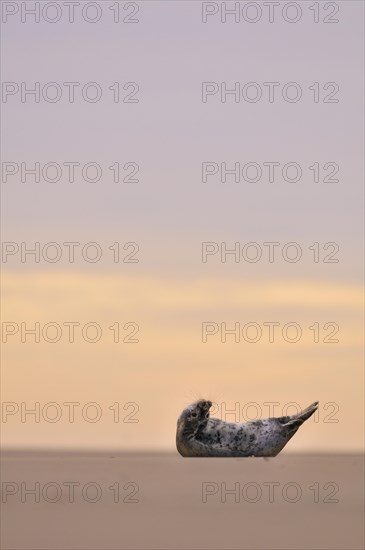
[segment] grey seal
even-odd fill
[[[226,422],[216,418],[210,418],[209,411],[212,406],[212,401],[200,399],[184,409],[177,421],[176,446],[179,453],[184,457],[274,457],[280,452],[301,426],[318,408],[318,402],[315,402],[301,412],[295,415],[262,419],[239,423]]]

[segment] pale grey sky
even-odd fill
[[[361,281],[362,173],[362,36],[361,31],[363,6],[360,1],[339,2],[338,24],[313,23],[314,12],[309,10],[310,2],[301,2],[302,20],[291,24],[284,21],[278,10],[274,23],[269,23],[266,10],[257,24],[234,23],[232,17],[223,25],[218,14],[201,23],[201,2],[144,2],[139,2],[138,24],[112,23],[111,2],[100,3],[103,9],[100,21],[94,24],[83,22],[77,10],[74,24],[68,24],[66,7],[62,7],[62,20],[52,25],[44,21],[20,23],[20,14],[11,16],[3,27],[3,80],[30,84],[59,82],[65,93],[59,103],[20,101],[20,94],[10,96],[3,106],[3,131],[7,136],[3,146],[3,161],[35,163],[98,162],[103,170],[103,178],[95,184],[79,180],[67,184],[66,169],[59,183],[33,182],[30,175],[24,184],[13,175],[3,187],[6,208],[3,214],[4,239],[18,241],[93,241],[138,240],[144,248],[145,268],[174,270],[169,261],[162,267],[165,251],[178,248],[174,263],[188,275],[201,271],[199,253],[201,241],[233,242],[296,241],[309,246],[314,242],[336,241],[340,246],[341,265],[310,266],[306,275]],[[264,171],[262,182],[221,183],[218,178],[201,183],[201,165],[203,161],[232,163],[297,162],[304,171],[300,183],[268,182]],[[227,82],[227,87],[254,81],[260,84],[264,95],[259,103],[234,102],[232,96],[222,104],[218,94],[201,103],[201,88],[203,82]],[[104,96],[96,104],[84,102],[77,91],[74,105],[67,102],[63,82],[99,82]],[[131,160],[140,166],[139,184],[114,184],[109,166],[118,161],[123,165]],[[109,86],[116,82],[138,82],[140,103],[114,104]],[[340,166],[339,183],[314,183],[310,166],[317,163],[335,162]],[[339,103],[313,103],[313,92],[308,89],[313,83],[337,82]],[[284,102],[281,96],[282,85],[295,80],[303,89],[303,98],[297,103]],[[279,99],[270,105],[263,82],[281,82],[276,92]],[[268,266],[248,266],[256,276]]]

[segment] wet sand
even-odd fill
[[[5,452],[2,459],[2,550],[8,550],[151,549],[278,549],[331,549],[352,550],[364,548],[363,514],[364,464],[362,455],[302,455],[284,454],[272,459],[184,459],[176,454],[64,453],[40,453]]]

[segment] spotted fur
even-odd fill
[[[296,415],[237,423],[227,422],[214,418],[210,418],[209,411],[213,402],[201,399],[190,405],[182,412],[177,422],[176,445],[180,454],[185,457],[272,457],[277,455],[301,426],[318,408],[318,402],[315,402],[303,411]]]

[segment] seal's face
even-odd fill
[[[200,429],[205,427],[209,419],[209,410],[212,405],[212,401],[203,400],[199,400],[186,408],[182,413],[179,419],[178,423],[183,429],[185,435],[194,434]]]

